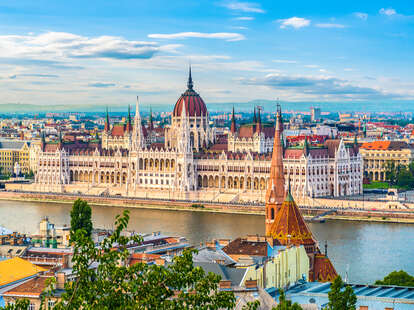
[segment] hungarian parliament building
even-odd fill
[[[172,112],[170,124],[164,127],[164,143],[156,142],[155,131],[151,121],[147,126],[142,125],[138,97],[133,118],[130,110],[125,123],[111,125],[110,116],[107,111],[104,130],[99,137],[86,143],[77,141],[66,141],[60,135],[57,141],[46,142],[43,135],[40,144],[33,145],[31,161],[36,178],[30,190],[41,192],[72,193],[91,195],[173,199],[184,199],[194,201],[240,202],[263,202],[268,185],[273,143],[275,132],[275,125],[269,126],[261,122],[260,110],[255,112],[253,122],[247,125],[237,126],[233,110],[231,125],[224,135],[210,125],[208,108],[200,96],[194,89],[190,69],[186,91],[179,97]],[[290,146],[283,137],[283,122],[281,125],[285,184],[290,184],[292,193],[298,199],[305,197],[335,197],[360,194],[362,190],[363,162],[357,143],[346,145],[341,139],[326,139],[322,145],[315,146],[309,143],[306,138],[302,146]]]

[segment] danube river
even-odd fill
[[[414,276],[414,225],[404,224],[392,224],[338,221],[329,221],[325,223],[313,223],[309,225],[323,250],[325,239],[328,243],[328,255],[333,262],[337,270],[344,278],[347,274],[350,282],[371,283],[377,279],[381,279],[391,271],[403,269]],[[182,211],[168,211],[145,209],[130,209],[130,219],[129,230],[145,233],[160,231],[165,234],[185,237],[194,245],[215,238],[233,238],[250,234],[264,234],[264,216]],[[71,205],[67,204],[32,202],[0,201],[0,225],[12,230],[24,233],[36,233],[38,229],[38,223],[43,216],[48,216],[50,221],[58,225],[69,224]],[[93,206],[93,222],[95,228],[112,228],[115,216],[121,213],[124,208],[99,206]]]

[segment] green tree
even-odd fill
[[[25,299],[18,299],[14,304],[10,304],[6,305],[0,309],[5,310],[27,310],[29,306],[29,300]]]
[[[33,170],[30,169],[28,173],[26,175],[27,178],[32,179],[34,178],[34,174]]]
[[[92,212],[90,207],[87,202],[81,199],[77,199],[74,203],[70,214],[71,216],[71,241],[75,237],[77,232],[80,231],[84,234],[89,238],[91,237],[93,227],[91,217]]]
[[[187,250],[180,256],[175,257],[172,264],[167,267],[140,263],[130,266],[128,262],[130,254],[127,248],[127,244],[138,243],[142,240],[137,236],[127,237],[122,235],[122,231],[126,229],[129,219],[129,213],[126,209],[122,216],[117,216],[115,224],[116,228],[113,234],[102,242],[99,247],[95,247],[93,241],[80,230],[74,231],[74,240],[73,271],[77,275],[76,280],[65,285],[65,291],[54,309],[190,309],[232,309],[235,304],[235,298],[232,292],[220,291],[218,287],[220,277],[212,273],[207,274],[199,267],[194,267],[192,260],[193,250]],[[96,268],[90,268],[95,264]],[[49,294],[54,294],[52,290]]]
[[[328,294],[329,301],[328,305],[324,310],[355,310],[356,306],[357,298],[351,286],[345,284],[342,280],[340,276],[338,275],[332,284],[330,290]]]
[[[408,273],[402,270],[398,271],[394,271],[389,274],[382,280],[378,280],[374,283],[377,285],[388,285],[405,286],[414,287],[414,276],[409,275]]]
[[[396,184],[400,187],[403,187],[408,189],[413,188],[414,184],[414,178],[409,169],[401,169],[398,174],[397,176],[397,180]]]
[[[279,292],[280,296],[279,297],[279,304],[276,306],[277,307],[272,309],[277,310],[302,310],[301,306],[297,303],[292,304],[292,302],[291,301],[286,299],[285,293],[284,291],[280,289]]]
[[[394,161],[388,161],[384,164],[385,172],[385,177],[388,182],[393,185],[395,184],[397,176],[397,170]]]

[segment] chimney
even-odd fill
[[[257,280],[246,280],[245,285],[246,289],[257,289]]]
[[[61,272],[58,272],[56,275],[56,289],[64,289],[65,284],[66,280],[66,276],[65,273]]]
[[[232,282],[228,280],[221,280],[219,283],[219,288],[222,289],[230,289],[231,287]]]

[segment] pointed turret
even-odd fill
[[[257,112],[258,112],[257,115],[256,129],[255,131],[260,134],[262,129],[261,118],[260,114],[260,110],[258,107]]]
[[[187,112],[186,107],[184,104],[183,109],[181,116],[180,132],[178,136],[180,140],[178,144],[179,146],[179,151],[182,152],[186,153],[190,152],[192,148],[190,140],[190,135],[187,118]]]
[[[106,107],[106,117],[104,129],[105,132],[109,132],[110,130],[110,123],[109,116],[108,107]]]
[[[305,136],[304,144],[303,146],[304,154],[306,157],[309,153],[309,147],[308,140],[307,136]]]
[[[281,110],[278,104],[277,109],[275,132],[273,149],[271,165],[270,172],[270,176],[265,200],[266,204],[266,235],[271,235],[271,226],[275,219],[275,215],[284,199],[285,193],[285,184],[283,166],[283,150],[282,143],[280,126],[281,116]]]
[[[152,107],[150,107],[149,122],[149,127],[147,127],[151,130],[155,129],[154,128],[153,123],[152,111]]]
[[[62,134],[61,130],[59,130],[58,141],[58,149],[62,149],[63,147],[63,143]]]
[[[232,114],[231,125],[230,129],[231,133],[235,134],[236,132],[236,125],[235,116],[234,105],[233,107]]]
[[[46,143],[45,139],[45,135],[44,131],[42,131],[41,136],[41,148],[43,152],[45,149]]]
[[[132,127],[131,114],[130,109],[130,105],[128,105],[128,113],[126,127],[126,132],[130,133],[130,131],[131,133],[133,129]]]
[[[256,107],[254,107],[254,108],[253,122],[254,126],[257,122],[256,109]]]
[[[137,98],[135,116],[133,128],[133,132],[132,136],[133,136],[132,142],[132,146],[133,150],[139,150],[143,148],[144,146],[144,139],[140,114],[139,109],[139,99],[137,95]]]
[[[315,245],[316,243],[309,228],[308,227],[298,207],[295,202],[291,192],[290,177],[288,180],[288,188],[284,199],[276,214],[275,218],[267,234],[277,240],[282,244],[287,245],[291,244],[296,245]]]
[[[189,73],[188,82],[187,84],[188,90],[193,90],[193,84],[191,70],[191,64],[189,67]]]

